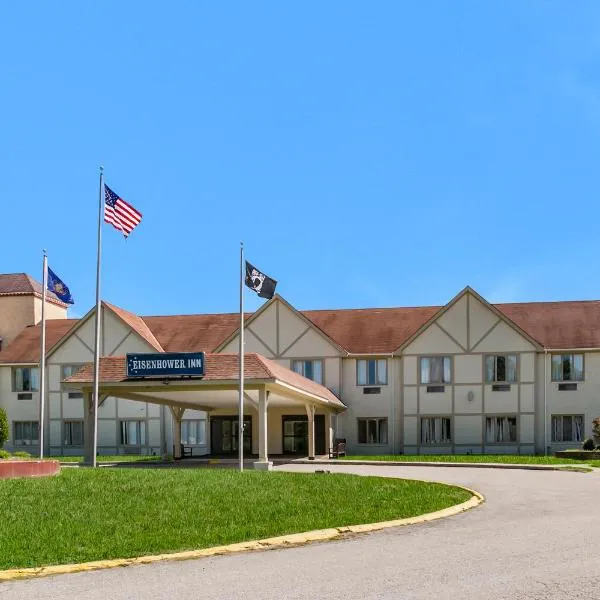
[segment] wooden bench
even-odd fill
[[[187,456],[192,457],[193,455],[193,447],[189,446],[185,446],[184,444],[181,444],[181,457],[183,458]]]
[[[341,456],[346,456],[346,442],[345,438],[335,438],[333,445],[329,452],[329,458],[338,458]]]

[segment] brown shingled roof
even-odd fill
[[[324,386],[302,376],[256,353],[246,353],[244,363],[244,374],[245,380],[275,380],[314,395],[343,409],[343,403],[328,389]],[[238,355],[233,353],[213,354],[205,354],[205,374],[202,381],[236,381],[239,376],[239,360]],[[126,372],[126,359],[123,355],[118,357],[102,357],[100,361],[100,370],[99,374],[101,383],[117,383],[127,381]],[[71,383],[93,383],[93,364],[89,363],[64,381]]]
[[[41,325],[27,327],[4,349],[0,353],[0,363],[10,364],[21,363],[38,363],[40,359],[40,355]],[[79,321],[78,319],[53,319],[46,321],[46,352],[68,333]]]
[[[0,274],[0,296],[33,295],[42,299],[42,284],[35,280],[26,273],[15,273],[13,274]],[[59,300],[53,292],[48,291],[46,296],[47,301],[65,308],[69,306]]]
[[[161,345],[158,341],[153,333],[148,327],[142,318],[135,314],[109,303],[104,301],[103,304],[112,311],[151,346],[160,352],[164,351]]]
[[[438,307],[408,307],[400,308],[322,310],[299,311],[342,348],[353,354],[392,353],[441,309]],[[502,304],[493,305],[532,338],[548,349],[600,348],[600,301],[569,301]],[[141,317],[107,303],[110,308],[154,347],[169,351],[212,351],[237,330],[240,316],[235,313],[196,315],[155,316]],[[26,329],[0,353],[0,363],[15,362],[36,362],[39,357],[39,326]],[[75,324],[74,320],[51,321],[54,333],[48,335],[48,347],[52,346]]]

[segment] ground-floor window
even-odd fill
[[[181,443],[185,445],[202,445],[206,444],[206,420],[202,419],[196,419],[194,420],[183,420],[181,423]]]
[[[496,416],[492,417],[486,417],[486,443],[502,443],[517,442],[517,421],[516,416]]]
[[[120,420],[120,441],[121,445],[140,446],[145,444],[146,432],[146,423],[142,420]]]
[[[358,443],[363,444],[387,444],[388,440],[388,425],[387,418],[357,418],[358,432]]]
[[[552,415],[552,442],[579,442],[583,441],[584,423],[584,419],[583,415]]]
[[[67,420],[69,421],[64,421],[63,428],[64,433],[63,438],[65,446],[83,446],[83,420]]]
[[[451,443],[452,439],[451,432],[451,417],[421,417],[421,444],[446,444]]]
[[[39,443],[39,421],[13,421],[13,435],[14,445],[30,445]]]

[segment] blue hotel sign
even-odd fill
[[[204,352],[198,352],[194,353],[160,353],[126,354],[127,377],[170,377],[193,376],[203,376],[205,373],[205,357]]]

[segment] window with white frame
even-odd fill
[[[61,365],[61,380],[65,379],[76,373],[76,372],[82,368],[83,364],[72,364],[68,365]]]
[[[63,444],[66,446],[83,446],[83,420],[65,420],[63,424]]]
[[[425,445],[444,444],[448,444],[452,442],[451,417],[421,417],[421,444]]]
[[[551,436],[552,442],[582,442],[584,434],[584,419],[583,415],[552,415],[551,420],[552,431]]]
[[[39,369],[36,367],[16,367],[12,369],[13,379],[13,391],[18,392],[24,392],[39,391]]]
[[[292,370],[320,384],[323,384],[323,361],[319,359],[312,359],[308,360],[292,360]]]
[[[387,418],[357,418],[358,432],[358,444],[387,444],[388,440],[388,423]]]
[[[434,357],[421,357],[420,360],[421,384],[447,384],[451,383],[451,357],[447,356],[436,356]]]
[[[13,441],[14,445],[32,445],[39,444],[39,421],[13,421]]]
[[[181,443],[185,445],[202,445],[206,444],[206,419],[187,419],[181,421]]]
[[[584,381],[584,363],[583,354],[562,354],[560,355],[552,355],[551,362],[551,367],[552,381],[562,382],[563,381]]]
[[[146,432],[146,422],[142,420],[120,420],[120,441],[121,445],[136,446],[140,446],[145,444]]]
[[[517,381],[517,355],[510,354],[506,355],[489,355],[485,357],[485,370],[487,383],[513,383]]]
[[[486,417],[486,428],[485,439],[487,444],[517,442],[517,421],[516,416],[493,416],[491,417]]]
[[[387,359],[360,359],[356,361],[357,371],[357,383],[359,386],[368,385],[387,385]]]

